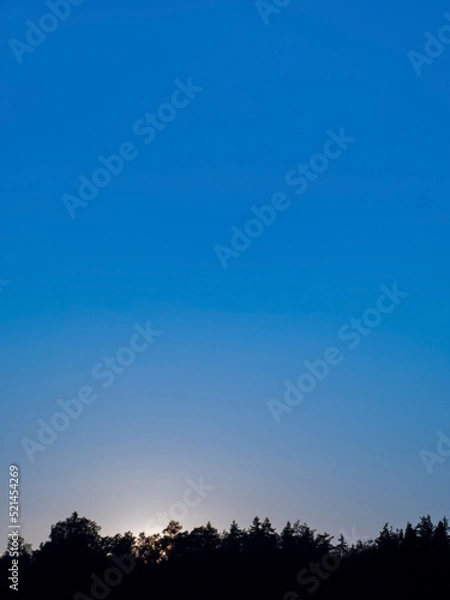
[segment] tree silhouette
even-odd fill
[[[237,600],[255,597],[264,600],[301,600],[313,593],[315,599],[340,598],[372,600],[401,600],[413,597],[450,597],[450,531],[448,519],[444,517],[435,526],[429,515],[422,517],[416,527],[407,522],[405,529],[394,529],[386,522],[375,540],[349,544],[342,533],[333,546],[333,537],[326,533],[318,533],[303,522],[287,523],[279,534],[268,519],[255,517],[248,529],[242,529],[234,520],[228,530],[221,533],[210,523],[186,531],[177,521],[170,521],[161,534],[148,535],[142,531],[136,539],[131,532],[102,537],[97,523],[75,513],[52,526],[48,540],[34,551],[20,536],[17,546],[9,543],[7,552],[0,558],[0,574],[6,582],[11,562],[10,553],[17,551],[20,562],[20,593],[15,597],[33,600],[38,595],[50,600],[82,600],[131,599],[178,600],[183,597],[200,599]]]

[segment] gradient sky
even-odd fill
[[[35,546],[47,538],[52,524],[76,511],[100,523],[104,534],[161,530],[148,524],[183,498],[189,477],[215,487],[181,522],[188,528],[211,521],[221,530],[234,520],[247,527],[255,515],[269,516],[278,529],[295,518],[334,535],[354,528],[359,536],[375,536],[387,520],[399,528],[429,512],[436,521],[448,512],[449,457],[429,475],[418,453],[435,449],[439,429],[450,435],[449,196],[450,48],[417,76],[406,53],[423,50],[426,30],[435,33],[445,22],[446,3],[295,0],[264,24],[252,0],[161,1],[86,0],[19,65],[8,43],[11,38],[24,40],[27,19],[37,22],[46,9],[44,2],[5,0],[0,8],[1,126],[3,137],[0,186],[2,201],[0,279],[11,282],[0,291],[1,449],[0,506],[6,540],[8,464],[21,466],[21,532]],[[282,400],[284,380],[304,372],[303,361],[320,359],[328,346],[339,346],[345,358],[305,401],[276,423],[266,404],[270,398]],[[77,193],[77,177],[99,168],[98,156],[114,154],[125,140],[134,143],[140,154],[87,206],[70,219],[61,195]],[[213,249],[217,243],[229,245],[232,226],[242,227],[251,216],[250,206],[266,204],[280,190],[292,200],[291,206],[224,271]],[[73,398],[84,385],[92,385],[99,396],[31,465],[21,445],[22,437],[36,438],[39,419],[49,420],[58,409],[57,400]],[[322,150],[329,128],[357,138],[301,197],[285,184],[286,173]],[[129,342],[134,324],[147,322],[163,332],[106,390],[91,375],[92,367]],[[381,286],[394,283],[409,295],[352,352],[338,337],[339,328],[377,303]],[[133,131],[134,122],[170,98],[177,80],[188,80],[204,88],[148,146]]]

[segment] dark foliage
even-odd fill
[[[98,524],[74,513],[68,519],[53,526],[48,541],[34,551],[20,537],[19,544],[19,592],[10,591],[11,597],[27,599],[66,600],[145,599],[168,600],[184,598],[230,600],[256,598],[266,600],[288,600],[338,598],[365,600],[401,600],[413,597],[424,598],[450,597],[450,530],[448,520],[444,518],[434,526],[429,516],[423,517],[415,528],[408,522],[405,530],[394,530],[386,524],[376,539],[349,545],[342,535],[334,544],[328,534],[318,534],[301,522],[287,523],[281,533],[276,532],[267,518],[263,521],[256,517],[248,529],[242,529],[234,521],[228,531],[219,532],[210,523],[186,532],[179,523],[171,521],[161,534],[147,536],[142,532],[136,539],[130,532],[102,538]],[[6,552],[0,559],[1,580],[6,582],[12,558]]]

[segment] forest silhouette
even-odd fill
[[[238,599],[291,600],[333,598],[386,600],[418,598],[450,597],[450,530],[448,518],[444,518],[434,525],[429,515],[421,518],[416,527],[407,522],[406,528],[393,530],[387,522],[375,540],[349,542],[342,534],[337,540],[327,533],[319,534],[302,522],[288,523],[280,533],[276,532],[269,520],[255,517],[250,527],[242,530],[234,520],[229,530],[220,532],[209,523],[185,532],[179,522],[171,521],[161,534],[148,535],[141,533],[136,537],[130,532],[113,536],[100,536],[100,525],[74,512],[70,517],[51,526],[50,539],[34,550],[20,536],[13,549],[12,540],[0,560],[0,570],[3,582],[8,579],[13,550],[19,554],[19,592],[10,591],[11,597],[49,600],[164,599]]]

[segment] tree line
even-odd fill
[[[48,540],[35,550],[20,537],[13,542],[9,540],[7,552],[0,557],[0,569],[2,584],[7,581],[13,552],[19,557],[19,591],[9,590],[11,597],[28,599],[42,597],[48,600],[164,599],[271,600],[292,600],[340,598],[364,600],[400,600],[412,597],[450,597],[450,530],[448,518],[443,518],[435,525],[429,515],[422,517],[415,527],[409,522],[404,529],[394,529],[386,523],[376,539],[349,543],[341,533],[337,540],[327,533],[318,533],[301,521],[288,522],[279,534],[268,519],[255,518],[249,528],[241,528],[234,520],[228,529],[220,532],[210,523],[187,532],[177,521],[171,521],[161,534],[148,535],[143,532],[136,536],[129,532],[112,536],[101,536],[99,524],[74,512],[70,517],[53,525]]]

